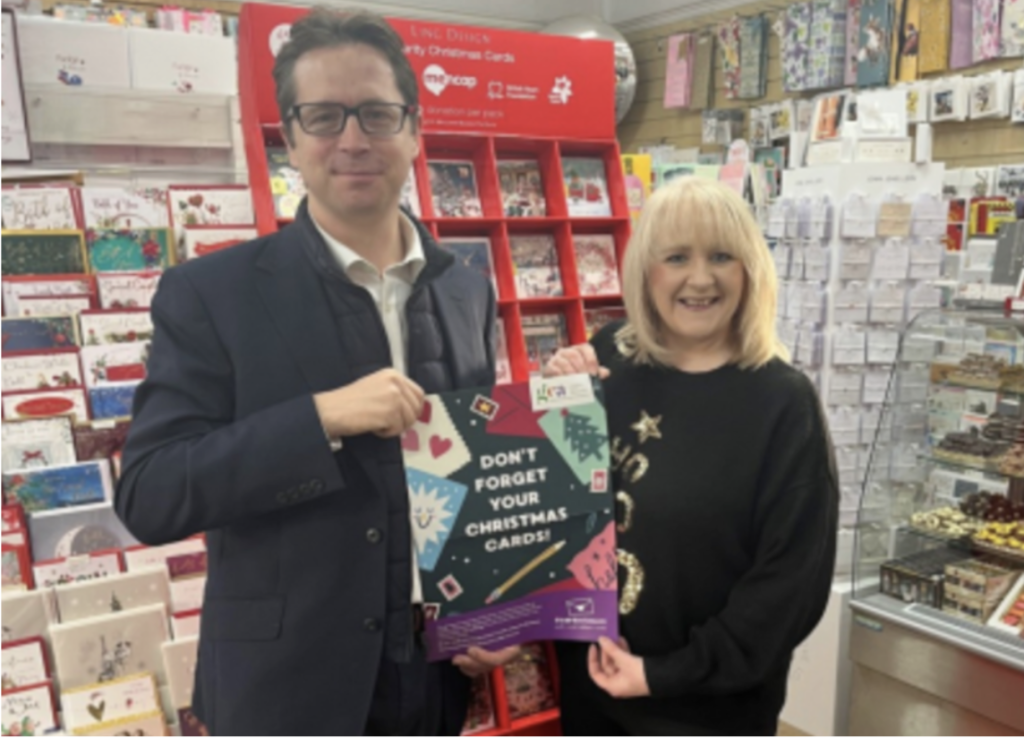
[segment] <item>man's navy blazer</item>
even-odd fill
[[[386,471],[391,479],[402,458],[398,440],[367,435],[347,438],[342,452],[331,452],[313,402],[313,394],[346,385],[372,371],[362,359],[346,355],[339,337],[339,317],[332,313],[322,277],[307,249],[324,245],[304,207],[297,221],[277,233],[168,270],[151,307],[155,330],[146,379],[138,391],[114,505],[132,534],[152,546],[207,532],[208,570],[193,708],[214,734],[353,735],[363,732],[385,639],[380,624],[385,612],[388,512],[381,489]],[[454,262],[417,222],[428,263],[412,291],[429,290],[451,384],[457,389],[493,383],[494,290],[484,277]],[[457,731],[466,698],[466,681],[451,667],[445,671],[447,728]],[[383,330],[368,292],[364,310],[343,318],[342,330]]]

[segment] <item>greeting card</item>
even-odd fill
[[[83,381],[77,349],[55,349],[45,352],[5,355],[0,360],[2,367],[2,379],[0,383],[3,393],[30,390],[77,387],[82,385]]]
[[[150,341],[133,341],[135,342],[114,343],[83,346],[81,350],[81,362],[86,388],[90,388],[125,382],[140,381],[146,377],[146,364],[150,351]]]
[[[604,160],[597,158],[563,157],[562,165],[569,215],[573,217],[593,217],[610,216],[612,212],[605,171]]]
[[[158,683],[164,683],[166,679],[160,644],[168,638],[165,606],[158,604],[72,622],[51,625],[50,632],[57,672],[60,676],[62,688],[66,689],[108,681],[143,672],[154,673]]]
[[[545,197],[538,162],[534,160],[500,160],[497,165],[503,207],[506,217],[542,217],[546,215]]]
[[[21,318],[69,318],[73,319],[82,311],[91,309],[94,305],[94,299],[90,294],[80,296],[25,296],[17,299],[16,308],[9,314]],[[77,340],[66,342],[63,346],[57,345],[50,348],[60,348],[78,344],[76,329],[75,334]]]
[[[241,226],[252,226],[257,222],[253,208],[252,191],[244,184],[206,185],[195,185],[173,184],[167,188],[168,205],[171,210],[171,218],[175,228],[198,225]]]
[[[198,649],[199,638],[194,637],[162,643],[163,661],[171,696],[172,706],[177,709],[191,706]]]
[[[71,347],[79,344],[77,322],[70,316],[53,316],[51,317],[33,317],[5,318],[2,322],[2,342],[4,351],[29,351]]]
[[[98,420],[89,422],[75,424],[72,431],[75,453],[79,461],[85,461],[111,458],[121,452],[126,442],[130,424],[130,420]]]
[[[510,718],[516,720],[549,710],[557,706],[548,656],[544,644],[533,643],[524,645],[522,656],[503,667]]]
[[[573,240],[581,295],[587,296],[610,295],[617,295],[621,292],[614,238],[607,234],[596,234],[594,235],[574,235]]]
[[[565,315],[558,313],[556,314],[545,314],[523,315],[521,319],[524,340],[527,358],[527,368],[531,377],[539,375],[546,364],[559,349],[568,345],[568,338],[566,326]]]
[[[543,638],[590,640],[617,630],[614,525],[611,512],[606,421],[598,387],[588,376],[576,376],[428,396],[426,410],[411,429],[420,441],[415,450],[403,439],[414,538],[425,597],[437,618],[426,621],[430,660],[444,659],[466,647],[469,638],[488,649]],[[565,615],[586,614],[585,622]],[[514,535],[507,520],[517,520]]]
[[[861,88],[886,85],[889,81],[892,44],[893,16],[893,0],[862,0],[860,11],[860,29],[859,46],[857,52],[857,86]]]
[[[2,734],[6,736],[31,735],[39,735],[53,731],[60,727],[51,683],[45,682],[40,684],[9,690],[5,688],[0,705],[0,717],[2,717]]]
[[[427,162],[432,199],[435,217],[481,217],[484,213],[477,184],[474,163],[468,160],[435,160]]]
[[[45,637],[50,626],[55,620],[55,605],[51,591],[38,589],[30,591],[4,591],[0,597],[2,601],[0,612],[2,619],[2,636],[4,644],[36,637]]]
[[[300,204],[306,193],[305,183],[300,172],[291,165],[287,149],[283,147],[267,147],[266,152],[270,177],[270,185],[275,207],[275,215],[282,220],[290,220],[294,218]]]
[[[663,107],[667,109],[680,108],[689,107],[691,95],[691,81],[693,69],[695,52],[695,35],[688,33],[669,36],[667,45],[665,86]]]
[[[96,727],[101,724],[151,713],[161,709],[159,693],[154,677],[151,673],[141,673],[98,683],[62,690],[60,697],[64,722],[67,728],[73,730],[86,727]]]
[[[441,238],[438,243],[441,247],[454,255],[457,263],[478,272],[492,283],[496,296],[498,291],[491,251],[490,238],[482,237],[450,238]]]
[[[96,273],[111,272],[134,272],[167,269],[173,262],[173,258],[171,233],[169,229],[135,229],[86,229],[86,246],[91,270]]]
[[[3,533],[0,549],[2,553],[2,589],[16,591],[31,589],[33,585],[30,550],[25,532]]]
[[[72,420],[70,416],[33,419],[7,419],[2,422],[2,446],[3,472],[7,473],[75,463],[75,451],[72,439]]]
[[[174,640],[179,640],[199,636],[202,610],[200,609],[195,609],[172,613],[171,620],[171,629]]]
[[[64,231],[5,231],[2,234],[0,249],[2,253],[2,272],[3,276],[47,275],[85,273],[87,269],[82,232],[70,230]]]
[[[99,550],[84,555],[36,562],[33,566],[33,571],[38,587],[43,588],[57,587],[75,582],[88,581],[118,574],[123,570],[120,550]]]
[[[5,393],[2,397],[3,414],[6,419],[19,419],[51,417],[61,415],[69,415],[77,420],[86,420],[90,417],[87,400],[84,388],[73,389],[33,390]]]
[[[3,228],[9,230],[49,231],[54,230],[76,230],[79,226],[71,189],[67,187],[31,187],[9,188],[5,187],[0,198]]]
[[[56,602],[61,622],[65,623],[153,605],[161,605],[168,610],[170,603],[170,584],[166,572],[155,569],[137,572],[118,573],[90,580],[67,584],[55,589]]]
[[[20,471],[4,471],[2,475],[4,498],[7,504],[19,503],[29,513],[108,501],[114,496],[109,463],[105,460],[39,468],[31,468]]]
[[[550,235],[517,235],[510,238],[510,247],[515,273],[515,281],[518,298],[523,299],[562,296],[563,288],[554,237]]]
[[[197,258],[258,238],[258,230],[253,227],[232,228],[212,227],[185,227],[181,232],[181,240],[179,248],[179,258],[186,260]]]
[[[93,277],[82,274],[40,276],[33,275],[17,276],[6,276],[2,278],[2,292],[5,313],[9,316],[20,316],[17,303],[22,299],[38,297],[74,297],[95,295],[96,289]]]
[[[130,274],[99,274],[96,278],[100,307],[105,310],[132,308],[149,308],[158,285],[161,272],[143,272]]]
[[[489,675],[485,674],[473,679],[470,685],[470,695],[466,718],[462,730],[462,735],[469,735],[486,730],[492,729],[497,725],[496,720],[493,697],[491,690],[491,683]]]
[[[140,382],[136,381],[126,381],[120,382],[110,381],[100,386],[88,388],[88,399],[91,411],[91,417],[96,420],[123,418],[132,414],[132,408],[135,392]]]
[[[617,307],[585,308],[584,313],[585,330],[588,340],[606,325],[612,322],[624,320],[626,316],[625,309]]]
[[[171,224],[169,216],[167,190],[154,187],[142,188],[91,187],[87,185],[78,191],[82,206],[85,229],[104,230],[136,230],[169,228]]]
[[[508,345],[506,335],[505,323],[503,318],[498,317],[495,321],[495,337],[496,349],[495,368],[496,378],[495,383],[499,385],[512,382],[512,374],[508,351]]]
[[[117,735],[140,736],[164,736],[168,734],[168,728],[163,711],[157,710],[152,712],[101,723],[90,726],[85,726],[74,729],[73,734],[80,736],[104,736]]]
[[[4,692],[46,682],[51,678],[45,643],[40,636],[14,641],[5,641],[2,646],[2,683]]]
[[[108,502],[45,511],[33,514],[29,519],[29,527],[33,559],[38,561],[86,555],[90,553],[138,545],[138,541],[129,533]]]
[[[130,571],[136,571],[149,568],[156,568],[166,571],[168,559],[177,556],[198,553],[206,551],[205,539],[200,535],[172,543],[159,546],[137,546],[127,549],[124,553],[126,568]]]
[[[79,322],[82,344],[90,346],[129,343],[152,340],[153,326],[150,310],[141,309],[125,309],[121,310],[86,311],[79,315]]]

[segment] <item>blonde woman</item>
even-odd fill
[[[597,645],[559,643],[563,723],[565,735],[642,735],[775,734],[792,652],[817,624],[827,600],[834,563],[838,489],[830,442],[815,390],[806,377],[790,365],[775,332],[777,278],[769,251],[744,201],[724,185],[691,177],[680,179],[657,191],[645,207],[625,257],[623,289],[628,321],[607,326],[588,344],[561,350],[546,366],[547,375],[587,372],[603,377],[608,409],[619,535],[621,643],[604,639]]]

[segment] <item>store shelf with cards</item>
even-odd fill
[[[605,143],[562,141],[559,145],[561,171],[569,218],[584,219],[592,222],[612,225],[620,220],[630,221],[619,147],[614,141]]]

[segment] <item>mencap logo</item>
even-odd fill
[[[431,64],[422,72],[423,83],[427,90],[439,97],[448,86],[461,87],[472,89],[477,86],[477,78],[470,76],[457,76],[449,74],[439,65]]]

